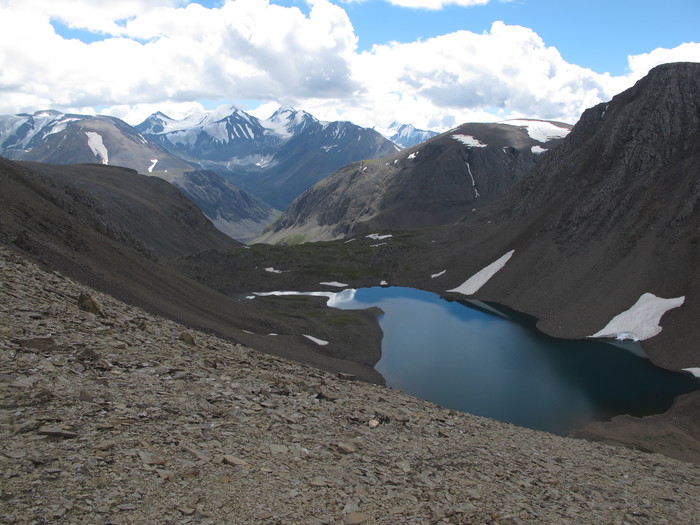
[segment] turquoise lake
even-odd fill
[[[563,434],[593,421],[605,420],[619,414],[644,415],[663,412],[670,406],[674,397],[700,388],[700,381],[689,374],[672,372],[657,367],[631,351],[600,341],[571,341],[552,338],[539,332],[522,316],[505,313],[519,321],[460,302],[449,302],[432,293],[402,287],[376,287],[333,293],[328,305],[343,309],[355,309],[376,306],[385,311],[379,321],[384,334],[381,359],[375,367],[385,378],[388,386],[448,408],[509,422],[525,427]]]

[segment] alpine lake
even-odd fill
[[[376,306],[384,312],[379,321],[384,334],[381,359],[375,367],[384,377],[388,386],[448,408],[516,424],[525,427],[564,435],[593,421],[604,421],[621,414],[640,416],[664,412],[677,396],[700,388],[700,380],[689,374],[670,371],[655,366],[644,356],[640,346],[632,342],[617,343],[598,340],[565,340],[553,338],[538,331],[532,319],[498,306],[462,301],[448,301],[433,293],[402,287],[374,287],[307,294],[329,296],[328,306],[341,309],[361,309]]]

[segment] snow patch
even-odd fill
[[[415,158],[419,153],[419,151],[416,151],[407,156],[407,160],[411,160]]]
[[[330,282],[321,282],[318,284],[322,285],[329,286],[333,287],[344,288],[348,286],[348,284],[337,282],[339,281],[332,281]]]
[[[501,123],[520,127],[525,127],[529,136],[536,141],[543,143],[555,139],[562,138],[569,134],[570,130],[569,128],[559,126],[551,122],[537,120],[523,119],[514,119],[504,121]]]
[[[264,269],[266,272],[279,274],[283,273],[281,270],[277,270],[272,267],[268,267]]]
[[[486,147],[488,144],[483,143],[474,137],[469,135],[455,134],[451,136],[452,138],[461,142],[467,146],[474,147]]]
[[[374,240],[381,240],[393,237],[393,235],[392,234],[388,234],[382,235],[377,233],[373,233],[373,234],[368,235],[365,237]]]
[[[698,378],[700,378],[700,367],[693,367],[689,368],[685,368],[681,370],[688,372],[694,376]]]
[[[620,340],[632,340],[639,341],[648,339],[661,332],[662,328],[659,324],[662,316],[669,310],[679,307],[684,303],[685,297],[672,298],[668,299],[660,298],[651,293],[644,293],[631,308],[617,315],[603,328],[589,337],[614,338]]]
[[[321,346],[324,346],[329,344],[329,342],[306,334],[301,334],[305,337],[317,344]]]
[[[532,146],[531,151],[532,153],[537,154],[541,154],[547,151],[547,149],[536,145],[534,146]]]
[[[158,159],[152,159],[150,160],[152,164],[148,167],[148,172],[151,174],[158,161]]]
[[[109,158],[108,151],[103,142],[102,136],[98,133],[94,132],[86,131],[86,134],[88,138],[88,145],[95,156],[99,158],[104,165],[109,165]]]
[[[464,295],[471,295],[475,293],[493,277],[498,271],[502,269],[512,256],[515,250],[511,250],[492,263],[487,266],[475,274],[461,285],[453,289],[447,291],[452,292],[460,293]]]
[[[446,272],[446,270],[442,270],[442,271],[435,274],[432,274],[431,277],[433,279],[441,276],[445,274]]]

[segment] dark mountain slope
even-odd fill
[[[512,260],[475,294],[478,298],[503,303],[539,317],[541,330],[564,337],[585,337],[600,331],[614,316],[629,309],[646,292],[664,298],[686,297],[683,305],[663,315],[662,332],[642,343],[654,361],[668,368],[699,367],[700,355],[696,342],[700,339],[700,274],[697,270],[700,259],[700,64],[670,64],[654,68],[649,75],[608,103],[588,109],[570,134],[509,192],[505,200],[478,214],[479,219],[443,232],[442,264],[449,270],[440,283],[425,281],[427,286],[451,289],[512,249]]]
[[[363,128],[349,122],[339,122],[323,123],[316,121],[309,124],[298,133],[284,142],[269,162],[268,166],[258,172],[252,171],[245,174],[237,172],[231,175],[235,182],[258,196],[278,209],[286,209],[293,200],[303,192],[341,167],[357,160],[377,158],[396,152],[397,147],[374,130]]]
[[[540,121],[518,121],[517,125],[476,123],[462,125],[414,147],[375,161],[363,161],[342,168],[301,195],[282,216],[273,231],[260,238],[262,242],[288,242],[292,239],[308,241],[336,239],[359,232],[383,228],[421,228],[454,222],[502,196],[509,187],[535,165],[541,152],[555,143],[557,138],[568,133],[570,126]],[[532,128],[548,131],[553,137],[535,133]]]
[[[260,350],[305,362],[330,370],[352,373],[371,381],[381,382],[383,378],[371,368],[378,359],[381,334],[373,312],[343,314],[337,337],[332,338],[325,326],[336,315],[320,306],[320,302],[250,301],[228,297],[182,275],[168,264],[167,255],[226,249],[229,254],[245,254],[247,250],[215,229],[198,210],[175,189],[160,179],[142,176],[125,169],[95,165],[77,166],[54,166],[13,162],[0,158],[0,242],[76,280],[92,286],[123,300],[191,326],[215,332]],[[332,340],[326,347],[319,347],[301,334],[311,334]],[[270,275],[259,269],[260,281]],[[268,336],[271,331],[280,335]]]

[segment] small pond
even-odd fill
[[[563,434],[593,421],[605,420],[619,414],[644,415],[663,412],[670,406],[674,397],[700,388],[700,381],[691,375],[663,370],[632,351],[601,341],[571,341],[552,338],[536,330],[531,320],[510,312],[493,310],[488,305],[474,306],[464,302],[449,302],[432,293],[402,287],[375,287],[328,294],[330,306],[343,309],[356,309],[376,306],[385,311],[379,321],[384,334],[381,359],[375,367],[385,378],[388,386],[448,408],[509,422],[525,427]]]

